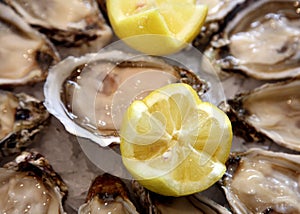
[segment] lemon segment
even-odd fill
[[[211,104],[212,103],[205,102],[200,107],[201,110],[208,113],[209,117],[207,118],[206,123],[202,128],[202,132],[198,137],[197,141],[194,145],[194,148],[200,151],[203,151],[209,154],[213,154],[213,156],[217,158],[220,162],[225,163],[230,152],[231,147],[228,147],[228,140],[232,138],[232,130],[231,123],[229,119],[225,113]]]
[[[188,0],[184,1],[156,0],[108,0],[107,3],[108,15],[112,26],[117,36],[130,46],[142,52],[153,55],[163,55],[177,52],[189,43],[200,31],[206,17],[208,9],[206,5],[196,4],[195,1]]]
[[[164,18],[169,30],[173,33],[175,38],[180,41],[184,41],[185,43],[189,43],[200,31],[201,28],[204,23],[207,14],[206,13],[207,7],[204,5],[188,5],[185,3],[179,3],[177,4],[165,4],[160,7],[160,12]],[[187,32],[191,32],[188,35]]]
[[[136,179],[147,188],[162,195],[177,196],[187,195],[204,190],[213,184],[222,177],[226,170],[225,163],[228,157],[231,147],[232,135],[231,124],[226,114],[210,103],[201,101],[195,91],[189,85],[182,83],[171,84],[156,90],[151,93],[141,101],[134,101],[127,110],[123,119],[120,131],[121,143],[120,148],[124,165],[132,175]]]

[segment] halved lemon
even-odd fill
[[[181,196],[195,193],[206,189],[212,185],[222,177],[226,170],[225,163],[229,155],[232,141],[232,130],[231,123],[225,113],[210,103],[201,101],[196,93],[191,86],[183,83],[170,84],[154,91],[142,100],[134,101],[127,110],[123,119],[120,131],[121,141],[120,148],[123,162],[125,166],[135,179],[148,189],[162,195],[173,196]]]
[[[208,7],[205,5],[199,4],[192,0],[107,0],[107,7],[109,19],[114,31],[119,38],[124,40],[130,46],[142,52],[153,55],[164,55],[174,53],[186,46],[199,33],[207,15]]]

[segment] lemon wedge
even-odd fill
[[[123,163],[133,177],[150,190],[159,194],[170,196],[180,196],[192,194],[206,189],[212,185],[222,177],[226,170],[225,163],[229,155],[232,141],[232,130],[231,123],[225,113],[210,103],[201,101],[197,94],[190,85],[182,83],[174,83],[155,90],[142,100],[134,101],[127,110],[123,119],[120,131],[121,143],[120,147]]]
[[[208,9],[207,5],[198,4],[194,1],[188,0],[107,0],[107,7],[109,20],[117,36],[130,46],[139,51],[153,55],[163,55],[175,53],[180,50],[193,40],[200,31],[203,24],[206,18]]]

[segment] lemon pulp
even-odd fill
[[[123,119],[120,131],[121,143],[120,147],[124,165],[132,175],[136,179],[144,186],[150,190],[163,195],[176,196],[186,195],[201,191],[209,187],[222,177],[226,170],[225,163],[228,157],[231,147],[232,135],[231,124],[226,114],[215,106],[207,102],[202,102],[195,91],[189,85],[182,83],[171,84],[156,90],[151,93],[141,101],[134,101],[127,110]]]

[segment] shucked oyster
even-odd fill
[[[216,39],[211,42],[214,51],[208,53],[223,70],[239,70],[252,77],[259,79],[283,79],[298,76],[300,75],[300,68],[299,64],[300,56],[300,15],[299,11],[300,6],[299,1],[291,0],[260,0],[256,1],[249,1],[247,6],[242,10],[238,12],[236,16],[232,19]]]
[[[124,183],[118,178],[109,174],[104,174],[95,178],[95,179],[91,185],[87,196],[86,203],[80,206],[79,211],[78,209],[78,214],[105,214],[109,213],[126,214],[138,214],[134,205],[129,199],[129,194],[127,189]]]
[[[10,8],[0,2],[0,59],[1,63],[0,70],[0,85],[7,84],[22,84],[44,80],[47,76],[48,68],[59,61],[59,57],[49,41],[40,33],[32,28]]]
[[[103,146],[107,146],[113,142],[119,142],[118,131],[124,112],[133,100],[143,98],[151,91],[167,84],[178,82],[184,82],[190,84],[201,94],[204,84],[200,81],[196,75],[189,71],[169,64],[164,61],[157,58],[145,56],[135,56],[118,51],[107,51],[94,54],[89,54],[79,58],[69,57],[58,64],[51,69],[44,87],[45,104],[49,112],[58,118],[69,132],[78,136],[90,139]]]
[[[0,168],[0,193],[1,197],[0,202],[0,213],[6,214],[34,213],[63,214],[62,199],[67,195],[67,187],[61,178],[53,169],[46,159],[42,155],[35,153],[24,152],[13,161],[7,164],[2,168]]]
[[[5,0],[5,2],[15,9],[24,19],[28,23],[38,28],[41,32],[45,33],[56,46],[60,52],[62,56],[71,55],[81,55],[87,52],[96,52],[110,41],[112,34],[110,27],[106,25],[104,20],[98,8],[97,3],[93,0],[66,0],[62,1],[58,0],[45,1],[35,0]]]
[[[282,82],[270,84],[266,84],[250,92],[238,95],[234,99],[229,101],[231,108],[229,115],[234,126],[234,130],[242,131],[241,136],[245,137],[249,136],[250,140],[254,136],[254,140],[258,137],[258,141],[261,136],[256,136],[253,130],[266,136],[278,144],[297,151],[300,151],[300,104],[300,79],[298,79]]]
[[[285,214],[300,213],[300,192],[299,183],[300,157],[299,155],[295,155],[283,153],[279,153],[257,149],[252,149],[244,153],[233,154],[231,158],[228,161],[228,170],[223,178],[222,185],[229,203],[232,208],[234,213],[239,214],[264,213],[283,213]]]
[[[16,95],[10,92],[0,90],[0,149],[2,155],[7,155],[19,152],[23,148],[27,146],[31,141],[34,136],[41,130],[44,124],[48,120],[49,114],[44,106],[42,102],[30,96],[23,93],[17,94]]]

